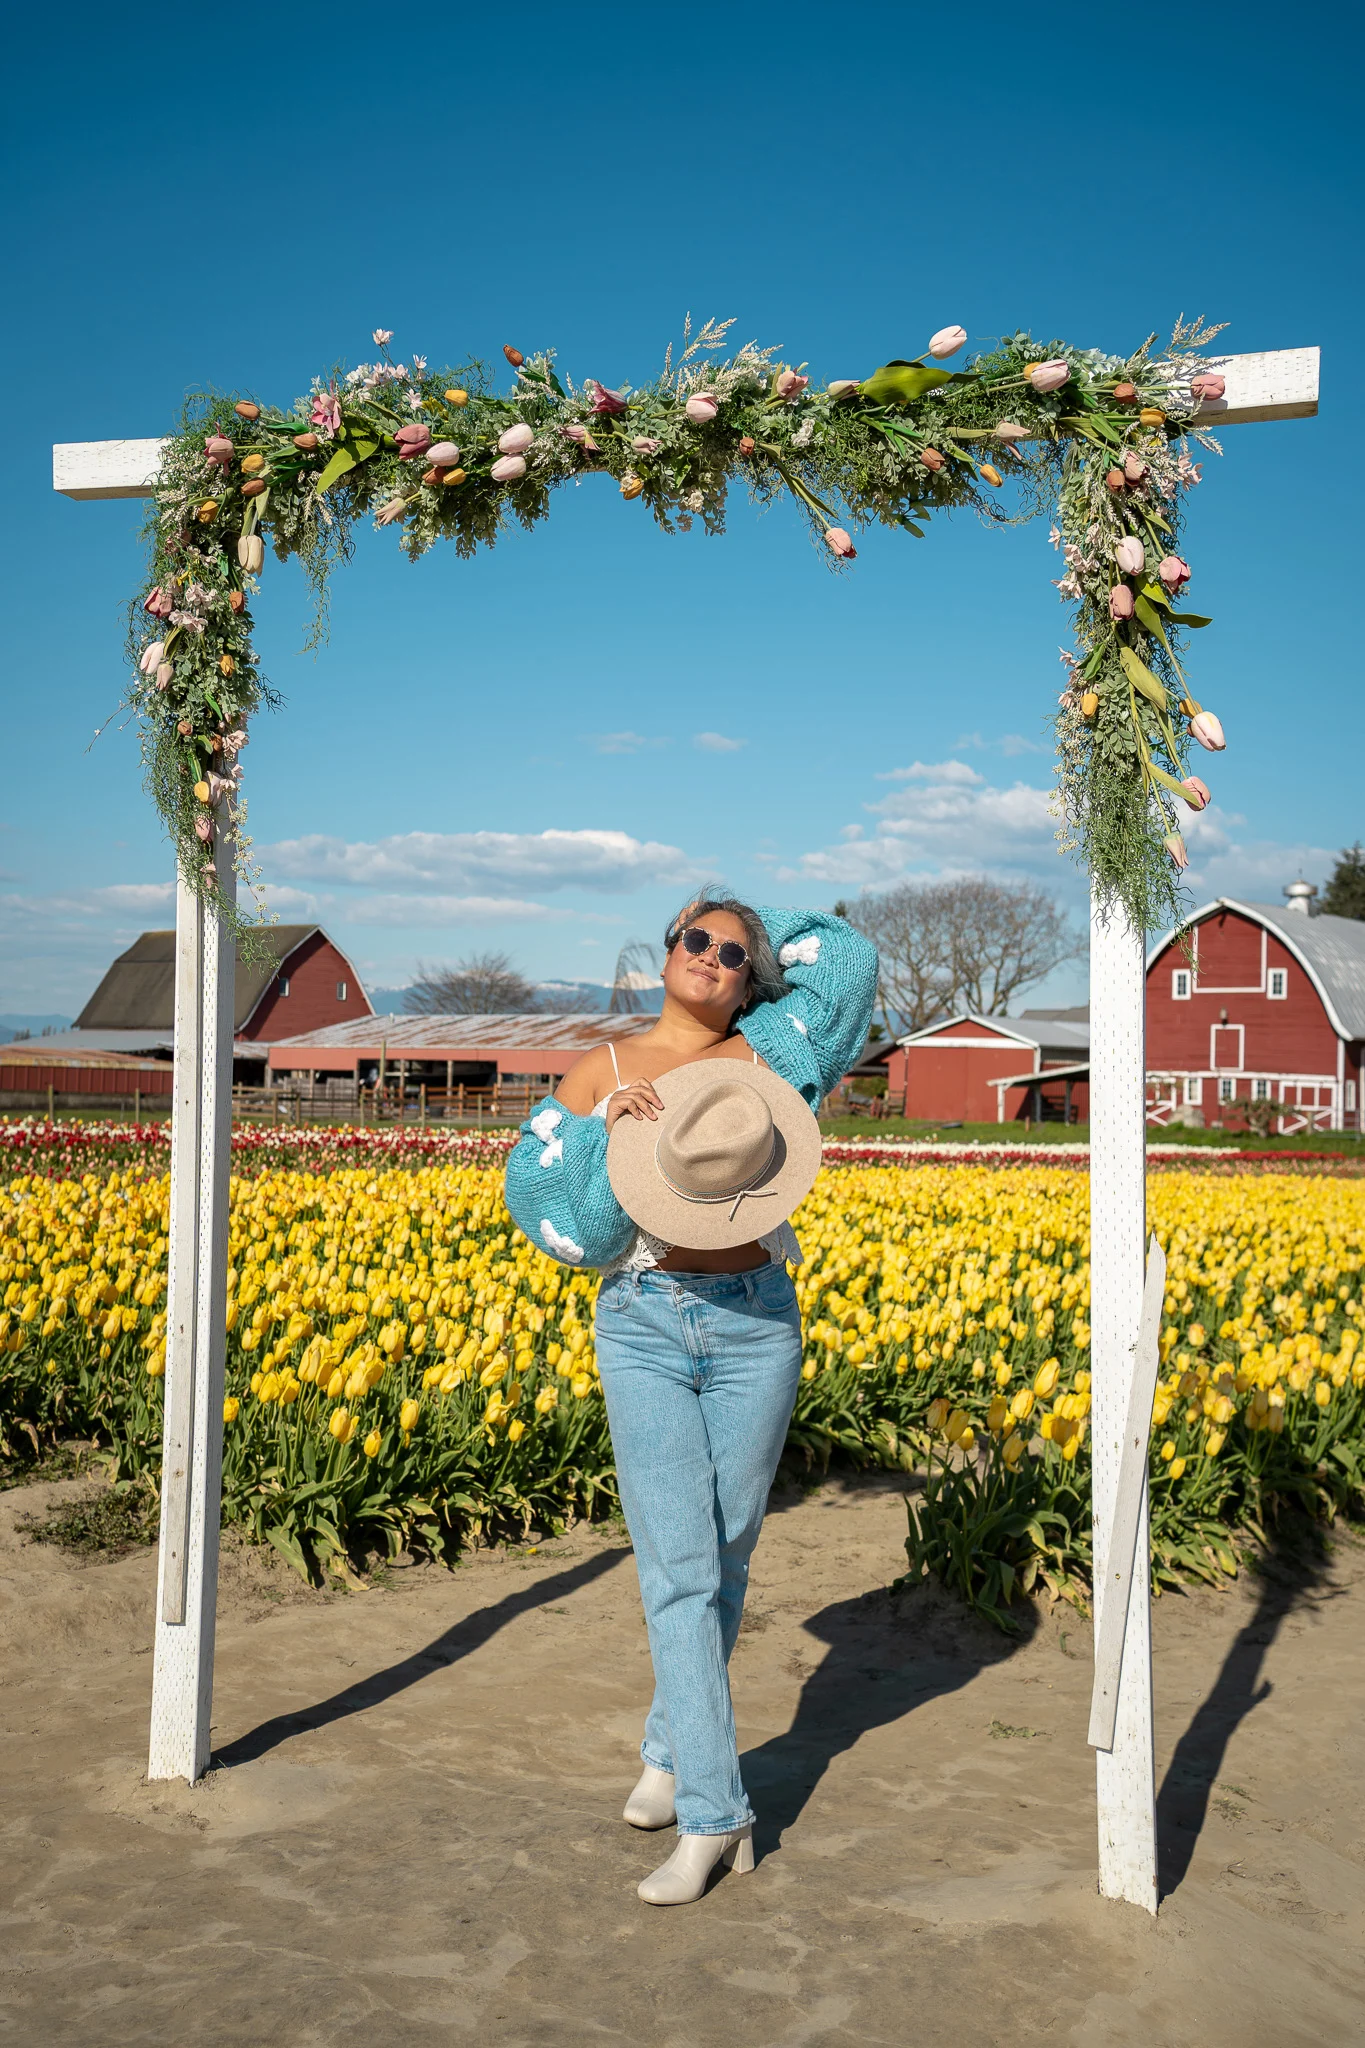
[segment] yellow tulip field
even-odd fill
[[[485,1152],[469,1160],[357,1164],[316,1171],[270,1164],[233,1180],[223,1511],[313,1576],[347,1555],[405,1548],[449,1556],[470,1540],[556,1527],[615,1505],[611,1455],[591,1330],[596,1277],[560,1268],[520,1237],[502,1204],[500,1165]],[[796,1280],[807,1330],[804,1374],[788,1450],[796,1463],[823,1468],[833,1456],[926,1474],[909,1482],[911,1577],[933,1572],[1001,1621],[1015,1592],[1042,1579],[1056,1592],[1083,1599],[1088,1580],[1088,1179],[1069,1167],[828,1165],[794,1222],[807,1259]],[[1321,1515],[1358,1504],[1365,1463],[1362,1261],[1365,1257],[1365,1186],[1353,1179],[1170,1171],[1151,1179],[1150,1221],[1168,1249],[1169,1278],[1151,1462],[1154,1560],[1158,1582],[1234,1571],[1238,1549],[1290,1506]],[[161,1161],[130,1161],[111,1171],[19,1173],[0,1184],[0,1452],[19,1460],[64,1437],[95,1437],[110,1448],[120,1477],[156,1479],[165,1355],[168,1182]]]

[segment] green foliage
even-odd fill
[[[1365,851],[1358,840],[1353,846],[1342,851],[1317,906],[1317,913],[1365,920]]]
[[[158,639],[162,658],[138,673],[129,700],[141,720],[147,783],[192,881],[217,894],[216,845],[230,830],[238,871],[251,880],[241,796],[228,776],[249,718],[272,699],[251,646],[250,599],[260,587],[251,549],[268,536],[277,558],[299,557],[318,595],[316,634],[322,630],[329,570],[349,554],[358,520],[393,526],[412,560],[443,539],[464,556],[495,543],[510,520],[528,528],[546,515],[558,484],[604,473],[668,530],[723,531],[729,487],[741,481],[759,506],[790,495],[821,541],[839,516],[921,535],[933,515],[961,509],[1003,525],[1055,507],[1067,569],[1058,586],[1077,607],[1077,646],[1057,725],[1063,843],[1079,850],[1102,889],[1146,929],[1174,920],[1179,898],[1165,839],[1176,828],[1183,745],[1170,706],[1185,697],[1179,635],[1202,620],[1174,613],[1154,565],[1176,543],[1180,492],[1199,475],[1182,446],[1194,413],[1188,383],[1216,329],[1179,328],[1166,355],[1117,359],[1016,333],[961,372],[901,360],[823,392],[752,343],[718,362],[731,322],[708,323],[652,383],[615,392],[561,382],[550,350],[516,361],[514,388],[500,393],[481,364],[432,372],[422,359],[332,369],[287,411],[212,395],[191,401],[167,448],[149,527],[152,583],[175,604],[166,621],[148,620],[141,595],[131,609],[129,652],[135,668]],[[407,459],[413,427],[459,451],[455,462],[432,468],[425,452]],[[1065,360],[1071,374],[1059,390],[1036,391],[1027,371],[1047,360]],[[1125,537],[1145,542],[1146,571],[1120,576],[1113,545]],[[493,475],[508,428],[531,430],[510,474]],[[1118,582],[1134,594],[1133,616],[1112,619],[1108,592]],[[1104,479],[1126,457],[1144,467],[1116,493]],[[1102,700],[1093,723],[1078,708],[1089,688]],[[205,451],[214,436],[232,445],[221,463]]]

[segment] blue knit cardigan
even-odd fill
[[[738,1022],[738,1031],[774,1071],[798,1090],[814,1112],[861,1052],[873,1012],[878,966],[875,947],[843,920],[819,911],[759,909],[787,985],[784,997],[756,1005]],[[606,1170],[607,1133],[602,1117],[575,1115],[549,1094],[521,1127],[522,1137],[509,1158],[505,1178],[506,1200],[513,1219],[532,1242],[566,1265],[597,1267],[623,1254],[638,1229],[616,1200]]]

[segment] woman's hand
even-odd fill
[[[622,1116],[629,1114],[637,1120],[657,1120],[657,1113],[664,1105],[649,1080],[640,1079],[624,1085],[612,1095],[605,1112],[605,1124],[608,1136]]]

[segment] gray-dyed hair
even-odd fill
[[[688,903],[669,923],[665,936],[665,951],[672,952],[686,924],[703,923],[707,916],[716,912],[726,912],[742,923],[750,964],[749,993],[742,1011],[762,1002],[779,1000],[790,993],[763,923],[755,909],[720,887],[711,886]]]

